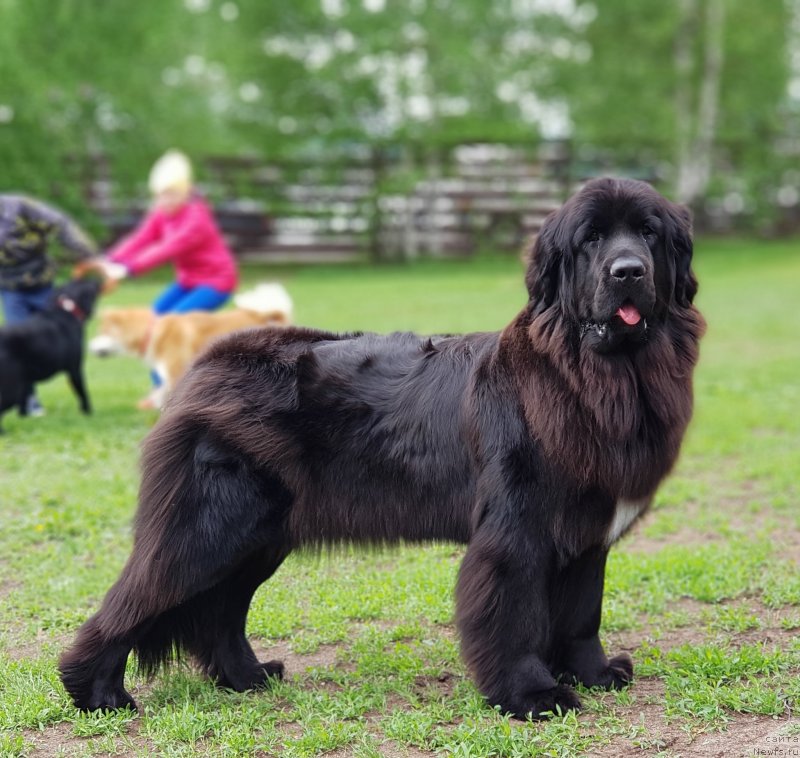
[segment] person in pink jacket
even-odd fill
[[[155,164],[150,175],[149,185],[155,201],[151,210],[135,230],[110,250],[106,257],[106,272],[115,279],[140,274],[167,263],[174,264],[177,281],[170,285],[153,303],[155,314],[183,313],[195,310],[216,310],[229,299],[238,282],[237,266],[217,226],[210,208],[203,198],[193,192],[191,166],[187,158],[177,151],[169,151]]]
[[[144,273],[161,265],[173,263],[177,279],[159,295],[153,304],[154,314],[183,313],[199,310],[210,311],[217,309],[228,301],[238,282],[238,273],[235,261],[225,242],[208,205],[203,198],[193,191],[191,164],[185,155],[177,151],[169,151],[157,161],[150,173],[149,186],[154,198],[153,207],[138,227],[108,252],[102,265],[107,276],[116,280]],[[156,390],[138,404],[143,409],[158,407],[157,392],[161,380],[154,371],[152,377]]]

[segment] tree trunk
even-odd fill
[[[680,202],[691,204],[705,194],[711,177],[713,152],[719,111],[719,97],[724,51],[724,31],[725,13],[724,0],[706,0],[703,65],[697,100],[697,116],[692,118],[691,107],[687,107],[690,88],[690,59],[687,66],[691,38],[677,43],[675,61],[678,77],[677,101],[678,133],[678,163],[676,195]],[[694,0],[681,0],[682,25],[690,22],[697,9]]]
[[[697,30],[697,0],[679,0],[679,19],[677,27],[674,50],[674,65],[676,81],[675,101],[676,169],[676,181],[675,196],[683,202],[684,190],[689,181],[686,174],[691,164],[690,154],[693,129],[692,108],[692,82],[693,60],[692,49]]]

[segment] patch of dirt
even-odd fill
[[[781,746],[778,741],[782,730],[793,721],[787,718],[776,719],[772,717],[739,715],[719,731],[690,733],[676,724],[666,722],[661,709],[655,701],[660,683],[653,681],[651,688],[653,702],[638,702],[626,711],[632,722],[641,724],[643,730],[634,738],[618,737],[608,744],[587,754],[593,758],[619,758],[623,756],[669,756],[673,758],[725,758],[744,757],[753,758],[760,755],[793,755],[791,752],[768,752]],[[644,679],[638,686],[645,685]]]
[[[647,754],[645,745],[649,745],[657,751],[666,749],[676,742],[680,735],[680,730],[671,728],[666,722],[663,713],[663,705],[665,694],[664,684],[658,679],[636,679],[633,685],[634,702],[631,706],[615,708],[617,715],[628,718],[632,724],[642,724],[645,734],[638,734],[635,745],[633,739],[619,737],[607,745],[592,751],[589,755],[607,758],[638,754]],[[588,721],[596,720],[591,714],[584,714],[579,717]]]
[[[796,563],[800,563],[800,532],[794,523],[787,519],[786,527],[774,532],[772,536],[780,553],[781,557],[789,559]]]
[[[660,629],[645,625],[640,628],[606,633],[602,635],[606,649],[612,654],[627,652],[635,656],[637,650],[645,643],[653,644],[665,652],[684,645],[700,645],[728,640],[738,645],[762,643],[768,646],[788,647],[797,637],[800,624],[800,608],[791,605],[775,608],[767,607],[755,597],[749,596],[713,603],[704,603],[691,598],[682,598],[673,602],[670,607],[673,612],[678,611],[686,615],[686,621],[677,627]],[[740,631],[723,628],[709,628],[709,622],[713,620],[714,610],[721,607],[734,609],[756,617],[760,622],[757,627]],[[792,621],[792,626],[786,626],[785,621]]]
[[[414,693],[422,697],[429,697],[433,694],[437,697],[448,697],[452,696],[456,682],[461,678],[449,672],[445,671],[436,676],[432,676],[420,675],[415,677],[414,684]]]
[[[17,661],[41,656],[43,645],[55,645],[61,650],[67,649],[72,640],[74,635],[70,633],[61,633],[56,635],[38,629],[35,640],[8,646],[3,652],[12,660]]]
[[[291,651],[289,644],[283,641],[266,644],[256,639],[251,639],[250,641],[256,655],[260,661],[276,660],[283,661],[285,668],[285,675],[287,679],[300,676],[306,673],[309,669],[316,668],[338,669],[344,671],[353,671],[352,665],[338,659],[338,654],[341,646],[336,644],[322,645],[314,653],[306,654],[299,654]]]
[[[19,580],[7,579],[0,581],[0,599],[5,599],[12,593],[22,587],[24,585]]]
[[[71,726],[68,724],[56,724],[42,731],[34,730],[24,730],[23,735],[26,742],[33,744],[34,748],[33,754],[43,756],[56,755],[58,751],[66,747],[70,744],[76,744],[77,740],[71,733]]]
[[[34,745],[31,755],[43,758],[51,756],[66,756],[74,754],[80,750],[85,753],[85,747],[104,737],[77,737],[72,734],[72,728],[70,724],[63,723],[51,726],[42,731],[34,730],[25,730],[23,734],[26,741]],[[146,754],[156,755],[156,749],[148,739],[140,736],[141,720],[139,717],[128,724],[126,730],[125,744],[131,746],[128,751],[122,752],[123,748],[119,746],[120,752],[114,754],[120,756],[130,756]]]
[[[783,556],[800,563],[800,533],[793,519],[766,506],[755,510],[751,507],[754,501],[766,501],[767,497],[762,494],[759,482],[745,481],[738,485],[738,492],[722,499],[715,507],[715,511],[724,515],[724,530],[717,530],[704,517],[703,506],[700,500],[690,500],[678,506],[668,506],[662,511],[652,511],[637,522],[619,544],[620,549],[635,553],[653,553],[671,545],[691,547],[727,540],[732,533],[745,537],[758,533],[767,533]],[[674,531],[658,536],[648,536],[648,527],[659,514],[672,515],[681,513],[681,526]]]
[[[657,552],[670,545],[679,545],[689,547],[694,547],[711,543],[723,539],[722,535],[715,532],[700,529],[696,527],[682,525],[677,530],[657,536],[651,536],[647,534],[648,528],[657,515],[651,511],[636,522],[631,529],[620,541],[615,549],[620,549],[626,552],[651,554]],[[684,508],[688,511],[695,511],[694,517],[688,512],[684,524],[696,524],[699,507],[698,503],[688,503]]]
[[[435,755],[435,753],[424,751],[414,747],[406,747],[390,740],[381,743],[379,748],[380,754],[383,758],[429,758]],[[331,752],[325,753],[326,758],[351,758],[355,754],[351,748],[343,748]]]
[[[671,604],[672,613],[680,612],[686,615],[687,623],[673,629],[656,629],[649,625],[644,625],[640,628],[620,631],[601,633],[605,648],[611,656],[626,651],[635,657],[635,652],[645,643],[652,643],[664,651],[686,644],[698,645],[707,641],[706,625],[700,621],[703,612],[707,611],[708,605],[690,598],[680,598]]]
[[[788,717],[777,718],[730,713],[731,721],[719,731],[689,733],[684,722],[667,723],[664,713],[664,683],[658,678],[636,678],[630,691],[634,699],[632,706],[614,706],[614,713],[631,723],[631,736],[616,738],[608,745],[593,751],[588,755],[604,758],[633,755],[694,756],[701,758],[729,758],[733,756],[782,755],[800,755],[800,742],[789,744],[779,742],[780,732],[789,724],[798,722]],[[686,598],[675,601],[672,610],[686,614],[686,623],[676,628],[660,630],[646,625],[642,629],[605,634],[605,644],[610,653],[630,652],[636,662],[637,649],[644,643],[652,643],[665,652],[684,645],[698,645],[728,641],[733,646],[761,644],[786,650],[797,637],[797,629],[784,627],[784,621],[798,619],[800,610],[793,606],[769,609],[755,597],[741,597],[716,604],[709,604]],[[760,623],[758,627],[741,631],[708,627],[715,609],[721,606],[731,608],[756,617]],[[767,752],[782,747],[784,752]],[[590,713],[579,718],[592,718]]]
[[[767,717],[748,717],[744,716],[730,723],[724,732],[699,735],[691,745],[691,753],[688,749],[682,754],[710,758],[728,758],[732,756],[755,756],[764,754],[781,755],[772,751],[779,745],[775,740],[779,738],[781,732],[790,720],[780,720]],[[784,752],[783,755],[790,755],[795,753]]]

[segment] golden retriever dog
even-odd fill
[[[280,284],[260,284],[253,290],[234,296],[234,309],[215,312],[196,312],[156,316],[151,309],[143,307],[106,308],[100,311],[98,334],[88,343],[91,354],[103,357],[122,354],[139,356],[157,373],[162,383],[154,397],[156,407],[160,407],[166,397],[197,355],[215,338],[236,331],[253,327],[270,326],[282,327],[291,324],[293,306],[290,296]]]

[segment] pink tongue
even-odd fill
[[[627,325],[635,325],[641,320],[641,316],[637,308],[632,304],[625,304],[618,309],[616,313]]]

